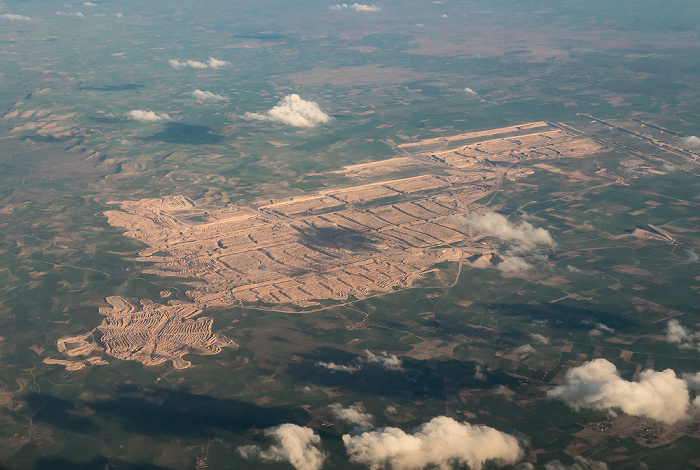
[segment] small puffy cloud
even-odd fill
[[[566,267],[567,271],[574,273],[582,273],[582,271],[580,269],[570,265],[567,265]]]
[[[516,354],[532,354],[536,353],[536,350],[529,344],[525,344],[513,350]]]
[[[483,215],[472,214],[468,217],[455,217],[456,220],[472,228],[481,235],[493,237],[508,244],[503,261],[494,266],[504,272],[520,272],[530,269],[531,265],[519,256],[532,255],[535,250],[543,246],[553,247],[554,243],[549,233],[544,229],[535,227],[527,221],[522,221],[516,224],[510,222],[505,216],[491,212]]]
[[[471,216],[460,218],[465,224],[472,227],[481,234],[493,237],[505,242],[512,243],[511,251],[515,253],[526,253],[531,252],[540,246],[552,246],[554,243],[548,231],[542,228],[536,228],[530,223],[525,221],[515,224],[510,222],[507,218],[500,214],[492,212],[482,215],[472,214]]]
[[[588,335],[594,338],[602,336],[604,334],[614,334],[615,330],[602,323],[599,322],[585,321],[584,324],[591,325],[595,328],[589,331]]]
[[[315,364],[333,372],[339,372],[354,373],[360,371],[362,367],[361,365],[349,365],[349,366],[337,364],[334,362],[326,362],[320,361]]]
[[[246,113],[244,116],[251,119],[277,122],[296,127],[312,127],[329,122],[332,118],[322,111],[317,103],[303,100],[298,94],[291,94],[286,96],[274,107],[264,114],[252,113]]]
[[[169,59],[169,63],[173,68],[177,69],[187,67],[198,69],[203,69],[208,68],[208,64],[201,62],[192,60],[182,61],[177,60],[173,59]]]
[[[311,429],[287,423],[264,431],[265,435],[272,438],[276,443],[266,450],[254,445],[239,447],[238,452],[244,459],[259,459],[266,462],[288,462],[297,470],[320,470],[326,458],[319,448],[321,441],[319,436]]]
[[[700,352],[700,332],[693,332],[680,324],[676,319],[670,319],[666,329],[666,341],[672,343],[677,344],[680,349],[696,349]]]
[[[690,250],[685,250],[687,251],[688,259],[691,262],[696,262],[700,261],[700,255],[694,251]]]
[[[82,3],[83,6],[92,7],[96,6],[98,5],[94,3],[89,1],[87,1]]]
[[[663,169],[668,172],[674,172],[678,170],[678,169],[676,166],[665,163],[662,166]]]
[[[355,11],[362,12],[376,12],[381,10],[381,8],[373,4],[371,5],[354,3],[349,5],[344,3],[345,4],[338,4],[328,7],[332,10],[350,9]]]
[[[375,354],[365,349],[366,356],[356,358],[348,365],[341,365],[334,362],[317,362],[316,365],[335,372],[355,373],[361,370],[365,365],[370,364],[392,371],[403,371],[402,360],[396,356],[382,352],[378,354]]]
[[[587,408],[612,412],[618,408],[628,415],[648,417],[671,424],[687,418],[690,402],[687,382],[676,376],[674,371],[670,369],[659,372],[652,370],[642,371],[639,382],[627,381],[621,378],[614,364],[604,359],[596,359],[571,369],[565,374],[565,384],[549,390],[547,396],[561,400],[574,409]]]
[[[114,16],[118,18],[123,18],[123,14],[121,13],[115,13]]]
[[[70,16],[78,18],[83,18],[86,16],[81,12],[74,12],[72,13],[68,12],[58,11],[54,13],[59,16]]]
[[[6,19],[12,21],[31,21],[31,18],[26,16],[16,14],[6,13],[4,14],[0,14],[0,19]]]
[[[354,3],[349,7],[356,11],[369,12],[376,12],[381,10],[381,8],[373,4],[371,5]]]
[[[351,425],[366,428],[372,427],[374,419],[372,415],[364,412],[363,408],[359,405],[354,405],[347,408],[343,408],[342,405],[335,403],[330,406],[331,413],[338,419]]]
[[[192,92],[192,96],[197,99],[202,100],[207,100],[216,101],[227,100],[224,96],[208,91],[204,91],[197,89]]]
[[[209,67],[216,69],[228,65],[228,62],[210,57],[207,63]]]
[[[682,143],[686,146],[692,148],[700,148],[700,137],[694,136],[687,136],[682,139]]]
[[[172,119],[165,113],[157,113],[153,111],[146,111],[136,109],[138,110],[131,110],[124,115],[128,118],[127,119],[140,121],[143,122],[158,122]]]
[[[496,269],[505,272],[520,272],[528,270],[532,267],[531,265],[521,258],[513,256],[514,257],[505,258],[500,264],[496,265]]]
[[[351,462],[368,466],[373,470],[388,468],[395,470],[417,470],[427,468],[449,469],[456,465],[468,465],[470,469],[479,470],[486,461],[494,461],[500,464],[513,464],[521,458],[522,450],[516,438],[487,426],[472,426],[467,423],[461,423],[449,417],[441,416],[435,418],[415,429],[413,433],[407,433],[398,428],[390,427],[355,435],[345,434],[342,438]]]
[[[364,359],[364,362],[370,364],[376,364],[383,368],[388,370],[401,371],[402,369],[402,361],[395,355],[387,354],[386,352],[382,352],[378,354],[374,354],[366,349],[365,351],[367,355]]]
[[[468,87],[465,87],[464,90],[464,92],[470,95],[478,95],[478,93],[472,89]]]
[[[585,458],[579,455],[579,456],[574,457],[574,463],[571,465],[565,465],[557,460],[548,463],[544,465],[545,470],[607,470],[608,468],[607,463]]]
[[[484,381],[488,380],[484,372],[484,368],[482,364],[477,364],[475,367],[474,378],[477,380]]]
[[[228,65],[228,62],[210,57],[206,63],[198,61],[192,60],[181,61],[176,59],[171,59],[168,61],[171,67],[175,69],[185,68],[188,67],[196,69],[203,69],[210,68],[217,69],[222,67]]]
[[[529,337],[535,341],[540,344],[546,345],[550,342],[549,338],[546,337],[538,333],[533,333],[529,334]]]

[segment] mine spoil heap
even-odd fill
[[[126,360],[134,360],[150,366],[168,361],[172,361],[175,368],[187,368],[191,363],[182,359],[185,354],[211,355],[219,353],[222,347],[237,347],[234,343],[221,335],[212,333],[212,318],[192,319],[201,313],[192,303],[170,301],[168,305],[161,305],[145,300],[141,300],[141,310],[137,309],[121,297],[108,297],[107,302],[112,306],[100,308],[100,313],[107,316],[97,328],[102,334],[101,341],[107,354]]]

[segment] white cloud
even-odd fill
[[[668,172],[674,172],[678,170],[679,169],[675,166],[666,163],[662,165],[662,167],[663,169]]]
[[[536,350],[529,344],[525,344],[513,350],[516,354],[532,354],[536,353]]]
[[[89,1],[87,1],[82,3],[83,6],[92,7],[96,6],[98,5],[94,3]]]
[[[682,374],[682,378],[687,382],[689,389],[696,391],[700,391],[700,372],[693,374]]]
[[[686,250],[687,252],[688,258],[690,262],[696,262],[700,261],[700,255],[694,251],[690,250]]]
[[[587,321],[582,322],[587,325],[593,325],[594,327],[590,332],[589,330],[588,335],[595,338],[603,335],[604,334],[612,334],[616,331],[614,329],[600,322]]]
[[[682,142],[685,146],[693,148],[700,148],[700,137],[694,136],[687,136],[682,139]]]
[[[566,267],[567,271],[574,273],[581,273],[582,271],[580,269],[570,265],[567,265]]]
[[[143,122],[156,122],[163,121],[172,119],[165,113],[157,113],[152,111],[136,110],[131,110],[125,114],[126,118],[131,120],[135,120]]]
[[[344,3],[345,4],[338,4],[328,7],[332,10],[351,9],[360,12],[376,12],[381,10],[381,8],[373,4],[371,5],[354,3],[349,5]]]
[[[335,362],[323,362],[321,361],[316,363],[316,365],[327,369],[333,372],[341,372],[354,373],[360,371],[362,367],[361,365],[353,365],[349,366],[336,364]]]
[[[324,124],[330,121],[331,117],[326,114],[322,111],[316,102],[302,100],[298,94],[291,94],[286,96],[274,107],[264,114],[252,113],[245,113],[245,117],[258,120],[278,122],[292,126],[299,127],[314,127],[320,124]]]
[[[224,96],[208,91],[204,91],[197,89],[193,91],[192,96],[197,99],[202,100],[209,100],[216,101],[227,100]]]
[[[371,12],[376,12],[381,10],[381,8],[373,4],[371,5],[354,3],[349,7],[356,11]]]
[[[528,270],[532,267],[531,265],[521,258],[514,256],[508,258],[504,258],[503,262],[496,265],[496,269],[505,272],[520,272]]]
[[[359,357],[355,359],[348,365],[341,365],[334,362],[317,362],[316,365],[323,367],[329,370],[342,372],[353,373],[360,371],[365,364],[372,364],[391,371],[402,371],[403,369],[401,359],[396,356],[382,352],[378,354],[374,354],[366,349],[365,351],[367,355],[364,357]]]
[[[563,401],[575,409],[587,408],[612,412],[617,408],[630,415],[648,417],[672,424],[687,417],[690,401],[687,383],[676,376],[675,372],[670,369],[659,372],[652,370],[642,371],[639,382],[627,381],[621,378],[614,364],[604,359],[596,359],[571,369],[565,375],[565,384],[549,390],[547,394],[550,398],[555,398]]]
[[[678,344],[678,347],[682,349],[696,349],[700,352],[700,332],[693,333],[687,328],[683,326],[675,319],[671,319],[668,323],[666,331],[666,341],[671,343]]]
[[[514,464],[522,455],[522,451],[515,437],[487,426],[472,426],[467,423],[460,423],[449,417],[439,416],[422,425],[409,434],[398,428],[388,427],[356,435],[343,434],[343,441],[351,462],[368,465],[372,470],[376,470],[389,467],[395,470],[419,470],[430,466],[445,470],[456,465],[468,465],[471,470],[480,470],[486,461],[494,460],[499,463]]]
[[[210,57],[207,63],[209,67],[216,69],[228,65],[228,62]]]
[[[336,403],[330,406],[331,413],[338,419],[346,423],[364,428],[370,428],[373,424],[373,416],[364,412],[363,408],[359,405],[353,405],[347,408],[343,408],[340,404]]]
[[[74,13],[60,11],[56,11],[55,14],[61,16],[72,16],[78,18],[83,18],[86,16],[81,12],[72,12]]]
[[[177,69],[187,67],[189,67],[197,69],[201,69],[208,68],[208,64],[201,62],[192,60],[182,61],[177,60],[173,59],[169,59],[169,63],[173,68]]]
[[[171,67],[178,69],[182,68],[189,67],[196,69],[203,69],[210,68],[217,69],[222,67],[228,65],[228,62],[211,57],[206,63],[198,61],[192,60],[181,61],[176,59],[171,59],[168,61]]]
[[[472,89],[468,87],[466,87],[465,89],[464,87],[464,92],[471,95],[478,95],[478,93]]]
[[[402,361],[395,355],[387,354],[386,352],[382,352],[378,354],[374,354],[368,350],[365,351],[367,355],[364,359],[364,362],[371,364],[376,364],[383,368],[388,370],[401,371],[402,369]]]
[[[538,343],[545,345],[549,344],[550,340],[546,337],[538,333],[532,333],[528,336]]]
[[[118,18],[123,18],[123,14],[121,13],[115,13],[114,16]]]
[[[554,242],[547,230],[535,227],[526,220],[516,224],[512,223],[505,217],[493,212],[482,215],[472,214],[468,217],[459,216],[454,218],[460,222],[471,227],[479,234],[492,237],[509,244],[502,261],[494,267],[505,272],[520,272],[531,268],[530,264],[519,256],[532,255],[535,250],[543,246],[554,247]],[[546,260],[546,255],[541,257]]]
[[[511,251],[515,253],[526,253],[534,251],[539,246],[553,246],[554,243],[549,233],[544,228],[536,228],[528,222],[522,221],[517,224],[513,224],[505,216],[492,212],[481,215],[473,214],[468,217],[459,217],[466,224],[472,227],[478,232],[485,235],[494,237],[502,241],[512,243]]]
[[[0,18],[2,19],[6,19],[12,21],[31,21],[31,18],[26,16],[15,14],[6,13],[4,14],[0,14]]]
[[[287,423],[276,427],[265,430],[265,435],[274,439],[276,443],[267,450],[263,450],[259,447],[254,445],[239,447],[238,451],[243,458],[249,459],[256,458],[269,462],[289,462],[296,470],[319,470],[323,465],[325,457],[318,447],[321,442],[320,437],[311,429]]]
[[[545,464],[545,470],[607,470],[608,468],[607,464],[603,462],[585,458],[579,455],[579,456],[574,457],[574,464],[567,466],[557,460]]]
[[[482,364],[476,364],[475,368],[474,377],[477,380],[484,381],[488,380],[484,372],[484,368]]]

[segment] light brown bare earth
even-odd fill
[[[148,366],[157,365],[171,360],[175,368],[186,368],[192,364],[182,358],[186,354],[209,355],[217,354],[224,347],[238,347],[235,343],[221,335],[212,333],[212,319],[205,317],[194,319],[202,312],[191,303],[171,300],[167,305],[161,305],[145,300],[141,300],[141,309],[138,309],[121,297],[115,296],[106,299],[110,307],[102,307],[99,312],[107,317],[96,329],[102,333],[101,342],[107,354],[125,360],[134,360]],[[57,343],[58,351],[70,357],[87,355],[100,348],[96,343],[88,342],[91,332],[85,335],[61,338]],[[64,365],[68,370],[78,370],[88,364],[81,362],[46,358],[44,363]],[[107,362],[97,357],[91,357],[86,360],[91,365],[101,365]]]
[[[446,144],[452,141],[517,131],[523,135],[487,140],[435,153],[429,152],[402,157],[399,166],[414,165],[422,169],[422,174],[408,178],[391,178],[389,168],[397,163],[397,159],[345,167],[346,177],[353,178],[371,168],[370,173],[383,176],[383,180],[303,194],[290,199],[253,203],[249,207],[201,208],[185,197],[177,196],[120,203],[121,211],[106,211],[110,224],[124,229],[127,235],[150,245],[139,260],[154,263],[156,268],[148,271],[161,275],[202,279],[188,294],[198,308],[252,302],[308,306],[320,299],[340,300],[363,297],[409,285],[433,265],[444,260],[459,261],[488,249],[483,240],[475,238],[457,216],[482,209],[474,202],[498,189],[507,172],[509,178],[525,176],[528,172],[513,169],[519,163],[531,160],[585,157],[600,152],[601,146],[585,136],[575,135],[540,121],[507,128],[461,135],[429,142]],[[195,211],[207,210],[208,223],[194,223],[186,220]]]

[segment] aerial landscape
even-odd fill
[[[0,5],[0,469],[396,469],[624,470],[700,468],[700,61],[700,4],[688,0],[652,1],[389,0],[372,3],[251,1],[170,2],[5,0]]]

